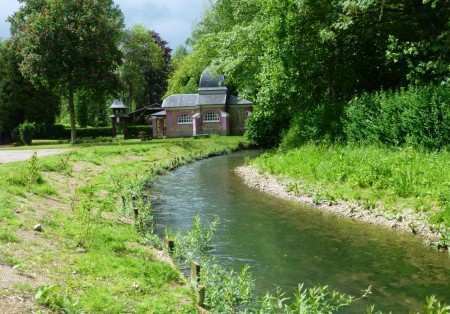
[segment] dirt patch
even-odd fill
[[[34,289],[40,286],[48,283],[48,279],[44,276],[39,275],[29,272],[25,273],[12,267],[6,265],[0,264],[0,313],[11,314],[34,313],[33,309],[35,308],[32,295],[29,288]]]
[[[260,174],[256,168],[248,166],[243,166],[235,169],[235,172],[243,179],[244,183],[251,187],[280,198],[294,201],[302,204],[306,204],[315,208],[336,214],[336,215],[349,218],[384,227],[390,229],[397,229],[404,232],[413,233],[422,237],[428,242],[440,240],[441,236],[439,232],[430,230],[430,227],[423,214],[405,210],[402,214],[400,219],[393,217],[389,217],[384,213],[375,209],[371,211],[364,209],[361,205],[356,202],[342,202],[344,201],[333,202],[329,201],[315,202],[312,197],[305,195],[299,195],[287,189],[291,181],[283,178],[268,174]]]

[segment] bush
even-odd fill
[[[42,125],[38,126],[35,138],[44,139],[70,139],[71,133],[70,127],[65,126],[56,124],[48,126]],[[112,135],[112,127],[89,127],[87,128],[77,128],[77,138],[88,138],[111,137]],[[129,126],[128,129],[130,138],[139,138],[139,132],[144,130],[147,134],[151,135],[151,126],[147,125],[143,126]]]
[[[293,119],[290,127],[283,137],[281,145],[283,149],[295,148],[302,144],[309,142],[323,142],[324,140],[334,142],[339,141],[343,136],[343,130],[341,120],[344,108],[344,103],[330,103],[322,103],[313,108],[307,108],[298,113]]]
[[[64,125],[56,124],[54,125],[39,125],[36,130],[35,137],[35,138],[44,139],[69,139],[70,137],[70,128],[65,127]]]
[[[140,137],[139,132],[143,131],[147,133],[147,136],[151,137],[152,133],[152,127],[149,125],[139,125],[135,126],[128,126],[129,137],[132,138],[138,138]]]
[[[35,123],[31,123],[26,121],[25,122],[19,125],[19,131],[20,137],[22,141],[25,145],[30,145],[32,144],[32,140],[36,129],[36,127]]]
[[[112,128],[110,127],[94,127],[92,128],[77,128],[77,137],[80,138],[89,138],[108,137],[112,137]],[[70,132],[70,127],[69,130]]]
[[[450,144],[450,90],[445,86],[428,86],[426,87],[413,87],[408,90],[393,91],[384,91],[373,94],[365,94],[351,101],[346,109],[344,124],[344,131],[350,143],[381,143],[391,145],[410,145],[416,147],[423,147],[431,149],[437,149]]]

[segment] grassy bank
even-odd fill
[[[153,238],[141,228],[151,221],[151,210],[146,203],[139,202],[143,185],[154,176],[179,165],[198,159],[235,150],[244,139],[240,137],[213,137],[206,139],[154,140],[147,142],[123,141],[99,145],[89,144],[62,155],[0,165],[0,220],[0,265],[5,284],[0,287],[0,303],[2,309],[22,309],[25,313],[37,308],[49,309],[53,312],[116,313],[152,313],[195,312],[192,292],[185,285],[177,270],[162,260],[149,243]],[[42,231],[32,230],[37,224],[41,225]],[[35,301],[34,296],[37,287],[39,292]]]
[[[424,152],[406,148],[387,148],[372,146],[306,145],[293,150],[269,152],[252,162],[261,170],[273,174],[284,176],[293,180],[288,189],[299,194],[303,194],[313,197],[315,201],[355,201],[365,209],[372,211],[381,211],[384,215],[401,220],[411,212],[425,215],[431,229],[448,229],[450,225],[450,182],[448,176],[450,172],[450,166],[448,162],[450,155],[449,151],[431,152]]]

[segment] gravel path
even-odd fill
[[[0,150],[0,164],[5,163],[13,162],[17,161],[21,161],[30,159],[33,153],[36,152],[38,157],[50,156],[51,155],[60,154],[69,151],[70,149],[39,149],[34,150]]]

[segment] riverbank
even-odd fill
[[[427,244],[438,240],[442,237],[440,232],[431,230],[430,225],[425,214],[415,212],[411,210],[404,210],[401,218],[389,216],[382,211],[375,208],[369,211],[356,201],[350,202],[326,200],[317,200],[312,196],[310,196],[307,188],[299,189],[294,193],[290,188],[294,181],[285,177],[273,175],[259,171],[255,166],[242,166],[236,168],[235,171],[247,185],[280,198],[289,200],[308,205],[320,210],[327,211],[342,217],[346,217],[357,220],[376,225],[389,229],[393,229],[414,234],[423,237]]]
[[[244,139],[240,137],[213,137],[202,139],[168,139],[143,142],[130,140],[111,143],[91,143],[86,147],[74,146],[72,150],[61,155],[42,158],[34,156],[27,161],[10,163],[0,165],[0,201],[2,205],[0,209],[0,268],[2,275],[0,286],[0,313],[58,312],[65,309],[74,313],[123,313],[127,312],[144,313],[152,312],[163,313],[195,313],[194,297],[190,288],[177,270],[167,262],[153,246],[160,242],[144,229],[151,221],[151,209],[143,199],[144,184],[157,175],[184,164],[208,157],[236,150]]]

